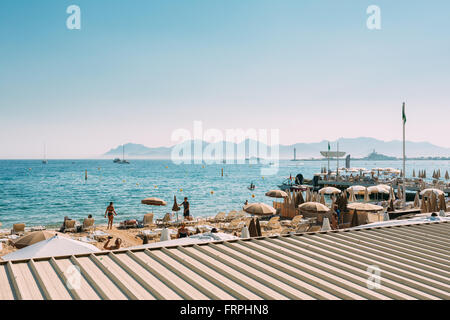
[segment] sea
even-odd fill
[[[276,174],[264,175],[260,169],[269,167],[261,164],[176,164],[169,160],[130,160],[130,164],[117,164],[110,160],[50,160],[45,165],[39,160],[0,160],[0,221],[3,228],[9,228],[15,223],[23,222],[28,226],[43,226],[52,227],[61,225],[65,216],[81,221],[90,214],[95,218],[96,224],[103,224],[107,222],[104,214],[109,202],[113,201],[117,213],[116,222],[128,219],[142,219],[144,214],[151,212],[158,218],[171,211],[175,195],[178,203],[182,203],[184,197],[188,197],[192,216],[197,217],[215,216],[219,211],[241,210],[246,200],[250,202],[263,202],[269,204],[274,200],[265,196],[267,190],[276,189],[287,178],[302,173],[304,177],[309,179],[323,167],[327,167],[327,161],[298,161],[280,160]],[[441,169],[442,175],[450,168],[450,161],[436,160],[412,160],[406,162],[406,174],[411,177],[413,170],[427,170],[427,177],[431,176],[433,170]],[[365,168],[385,167],[402,168],[402,161],[352,161],[352,167]],[[157,197],[167,201],[167,206],[159,207],[148,206],[141,204],[141,200],[148,197]],[[257,188],[252,191],[247,188],[252,182]],[[330,164],[333,169],[338,165],[334,162]]]

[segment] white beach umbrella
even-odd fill
[[[96,247],[87,243],[56,235],[54,237],[44,240],[11,253],[2,257],[5,260],[22,260],[42,257],[61,256],[81,254],[91,253],[101,251]]]
[[[383,194],[389,194],[389,190],[380,186],[370,186],[372,187],[368,187],[367,190],[369,194],[378,194],[376,193]]]
[[[341,192],[342,191],[334,187],[325,187],[319,190],[319,194],[340,194]]]
[[[425,189],[422,191],[420,193],[421,196],[430,196],[432,192],[433,193],[438,196],[442,194],[444,194],[445,193],[441,190],[433,188],[427,188],[429,189]]]
[[[352,186],[346,189],[348,190],[352,190],[355,195],[357,194],[362,195],[364,195],[366,188],[366,187],[358,185],[354,185],[356,186]]]

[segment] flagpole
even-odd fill
[[[403,103],[402,111],[403,133],[403,196],[402,203],[403,201],[403,206],[405,206],[406,200],[406,184],[405,186],[406,180],[406,162],[405,143],[405,128],[406,122],[405,107],[405,103]]]

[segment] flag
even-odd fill
[[[402,116],[403,124],[407,123],[406,122],[406,118],[405,107],[405,103],[403,103],[402,110]]]
[[[331,148],[330,147],[330,143],[328,141],[328,150],[329,152]]]

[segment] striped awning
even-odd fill
[[[53,257],[0,263],[0,299],[210,299],[357,299],[450,299],[450,222],[440,222],[368,229],[324,232],[237,240],[163,248],[126,250],[61,257]]]

